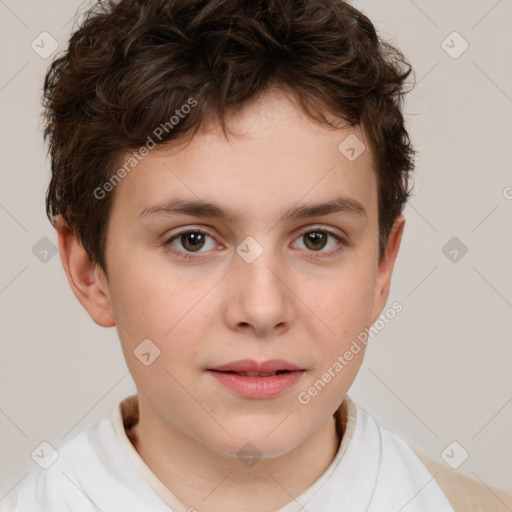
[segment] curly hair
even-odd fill
[[[279,87],[291,95],[312,121],[336,128],[326,114],[331,114],[353,126],[361,125],[369,140],[377,172],[380,258],[384,254],[390,230],[403,209],[411,191],[408,187],[410,174],[414,167],[414,154],[401,111],[407,78],[413,70],[398,49],[379,38],[371,21],[354,7],[340,0],[126,0],[100,0],[84,14],[80,24],[71,36],[67,50],[52,62],[45,77],[43,100],[44,135],[51,158],[51,178],[46,197],[46,214],[55,227],[55,216],[60,214],[79,238],[88,255],[106,271],[105,246],[112,193],[99,199],[94,191],[111,178],[123,155],[146,144],[151,135],[193,98],[196,104],[170,129],[160,130],[158,145],[192,137],[206,120],[213,120],[225,129],[225,115],[238,111],[273,87]]]

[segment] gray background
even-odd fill
[[[414,194],[406,210],[406,229],[396,267],[388,306],[399,300],[404,310],[370,342],[365,361],[349,394],[383,425],[442,462],[441,454],[454,440],[452,462],[470,455],[458,469],[481,482],[512,491],[512,351],[510,342],[512,298],[512,221],[511,128],[512,96],[512,0],[487,1],[361,0],[354,3],[373,20],[381,36],[399,46],[415,67],[417,84],[405,104],[409,131],[418,152]],[[57,447],[110,412],[118,401],[136,391],[122,356],[116,331],[95,325],[71,293],[55,247],[57,237],[44,213],[44,197],[49,178],[49,166],[39,127],[40,98],[43,76],[55,52],[45,59],[30,47],[33,40],[43,52],[40,33],[47,31],[63,50],[71,29],[78,1],[0,0],[0,48],[1,156],[0,220],[1,232],[0,311],[1,324],[0,397],[1,459],[0,500],[36,466],[30,455],[43,441]],[[44,49],[51,49],[45,38]]]

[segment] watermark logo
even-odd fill
[[[134,349],[134,355],[141,361],[144,366],[149,366],[160,356],[161,352],[158,346],[149,339],[145,339]]]
[[[453,469],[457,469],[469,458],[469,454],[461,444],[456,441],[452,441],[441,453],[441,458]]]
[[[457,237],[452,237],[441,249],[442,253],[453,263],[458,263],[465,255],[468,251],[468,247]]]
[[[31,458],[43,469],[47,469],[56,461],[59,456],[58,452],[57,452],[49,442],[43,441],[33,450],[31,454]]]
[[[441,48],[453,59],[457,59],[467,50],[469,46],[468,42],[464,39],[460,33],[453,31],[443,40],[441,44]]]
[[[58,250],[57,246],[47,237],[42,237],[32,248],[32,252],[42,263],[46,263],[51,260]]]
[[[366,147],[362,140],[358,138],[355,134],[349,134],[338,146],[338,150],[350,161],[354,161],[365,151]]]
[[[252,443],[248,441],[237,453],[237,457],[247,468],[251,468],[260,460],[262,456],[262,452]]]
[[[237,246],[236,250],[237,254],[249,264],[253,263],[263,252],[262,246],[252,237],[248,236]]]
[[[47,31],[43,31],[31,42],[31,47],[42,59],[46,59],[52,55],[58,47],[58,43]]]

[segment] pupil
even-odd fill
[[[310,232],[310,233],[306,235],[306,246],[308,246],[308,248],[317,249],[322,249],[326,244],[326,238],[324,233],[322,232]],[[315,244],[319,244],[317,243],[322,242],[324,243],[320,243],[320,247]],[[309,243],[311,240],[312,244]]]
[[[184,247],[188,250],[196,250],[201,248],[204,241],[204,237],[202,233],[194,232],[190,232],[182,235],[182,242]],[[199,243],[199,246],[195,245]]]

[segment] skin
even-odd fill
[[[227,140],[218,126],[210,122],[185,146],[153,150],[115,187],[106,248],[107,273],[90,259],[75,236],[60,219],[58,226],[60,256],[73,292],[97,325],[117,327],[124,354],[138,391],[140,419],[134,430],[136,449],[154,473],[184,505],[202,511],[268,511],[278,509],[306,490],[327,469],[339,446],[333,416],[358,373],[365,347],[305,406],[297,400],[298,393],[308,389],[347,349],[360,332],[372,325],[386,305],[392,272],[405,224],[400,215],[390,233],[385,256],[379,261],[377,187],[371,152],[364,133],[356,128],[331,129],[312,122],[284,93],[271,92],[229,119],[229,128],[236,134]],[[294,387],[271,399],[245,399],[219,385],[205,369],[244,358],[262,361],[279,357],[307,370]],[[172,197],[207,200],[239,213],[237,223],[213,218],[156,214],[137,219],[141,211]],[[367,216],[344,213],[280,221],[281,213],[300,204],[325,202],[340,195],[362,203]],[[180,230],[196,228],[208,233],[203,246],[184,246],[184,236],[165,247],[162,243]],[[350,162],[337,147],[350,134],[356,134],[368,148],[355,160]],[[147,367],[133,354],[143,339],[150,339],[161,350],[160,356]],[[249,235],[264,249],[253,263],[246,263],[235,249]],[[249,469],[235,455],[249,441],[257,447],[263,457]],[[328,230],[344,238],[344,246],[324,232],[324,244],[308,242],[308,231]],[[193,259],[180,258],[188,249]]]

